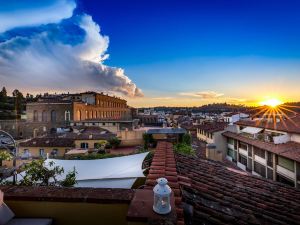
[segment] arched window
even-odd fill
[[[33,119],[34,121],[38,121],[38,111],[36,110],[34,110],[33,115]]]
[[[53,110],[51,112],[51,122],[56,122],[56,112],[57,111]]]
[[[42,112],[42,120],[43,122],[47,122],[47,113],[44,109]]]
[[[71,119],[71,115],[69,110],[68,110],[66,111],[65,112],[65,121],[70,121]]]
[[[89,117],[87,109],[85,112],[85,119],[88,119]]]
[[[81,121],[81,111],[79,110],[77,110],[77,120]]]

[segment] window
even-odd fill
[[[81,143],[81,148],[83,149],[87,149],[88,147],[88,143]]]
[[[269,168],[267,168],[267,177],[268,179],[272,179],[273,181],[273,170]]]
[[[277,175],[277,181],[279,181],[280,182],[291,186],[294,187],[295,183],[294,185],[294,181],[291,180],[278,174]]]
[[[33,115],[33,119],[34,121],[38,121],[38,114],[37,110],[34,110]]]
[[[31,155],[29,149],[24,149],[23,153],[21,157],[22,158],[23,158],[27,159],[31,157]]]
[[[81,111],[79,110],[77,110],[77,118],[80,122],[82,118],[81,117]]]
[[[262,165],[256,162],[254,162],[254,170],[255,172],[263,177],[266,177],[266,170],[265,166]]]
[[[236,140],[234,140],[234,149],[237,150],[237,145],[238,141]]]
[[[278,160],[278,165],[286,169],[294,172],[294,161],[283,157],[280,157],[279,155]]]
[[[265,159],[265,151],[256,147],[254,147],[254,154],[264,159]]]
[[[234,158],[234,150],[233,150],[229,148],[227,150],[227,155],[231,157],[232,158]]]
[[[58,152],[58,150],[57,149],[53,149],[51,152],[52,157],[53,156],[57,156]]]
[[[237,156],[237,151],[234,150],[234,154],[233,161],[236,162]]]
[[[42,157],[46,156],[45,155],[45,150],[43,149],[39,149],[39,155]]]
[[[70,111],[68,110],[66,111],[65,112],[65,121],[70,121],[71,117]]]
[[[56,112],[57,111],[53,110],[51,112],[51,122],[56,122]]]
[[[296,163],[296,168],[297,180],[300,181],[300,163]]]
[[[42,120],[43,122],[47,122],[47,112],[44,110],[42,113]]]
[[[234,139],[230,138],[227,139],[228,144],[234,145]]]
[[[247,168],[251,171],[252,171],[252,159],[250,158],[248,158],[248,164]]]
[[[244,165],[247,166],[247,158],[244,156],[240,154],[239,155],[239,162]]]
[[[271,152],[267,152],[267,165],[271,167],[273,167],[273,154]]]
[[[252,148],[253,147],[249,146],[248,151],[248,156],[251,157],[252,157]]]
[[[242,142],[240,142],[239,147],[240,148],[246,150],[247,150],[247,144]]]

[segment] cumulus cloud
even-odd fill
[[[224,94],[223,93],[219,93],[212,91],[202,91],[200,92],[187,92],[179,93],[179,95],[193,97],[204,99],[213,99],[218,98],[224,96]]]
[[[25,4],[30,6],[34,2],[29,0],[23,0],[21,5],[18,4],[18,2],[11,4],[14,8],[4,9],[0,11],[0,32],[4,32],[13,28],[27,26],[34,26],[43,24],[56,23],[60,22],[63,19],[69,18],[71,17],[76,6],[76,3],[72,0],[57,0],[47,4],[47,0],[45,5],[39,5],[39,7],[24,7]]]
[[[99,26],[93,21],[91,16],[84,14],[75,16],[56,24],[43,25],[36,28],[17,30],[0,34],[0,83],[11,87],[38,92],[53,90],[58,91],[83,91],[87,90],[102,91],[112,91],[117,92],[129,97],[137,97],[144,96],[142,92],[125,74],[123,69],[104,65],[104,61],[108,56],[106,53],[109,43],[109,37],[101,35]]]

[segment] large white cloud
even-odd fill
[[[118,92],[130,97],[143,96],[142,92],[124,73],[122,69],[104,65],[103,62],[107,58],[106,51],[108,47],[109,41],[108,37],[100,34],[100,28],[92,19],[89,15],[72,16],[71,24],[82,30],[84,34],[73,35],[67,34],[70,30],[66,29],[61,31],[64,24],[51,25],[49,29],[45,25],[42,31],[34,32],[29,35],[14,36],[9,38],[0,44],[0,83],[9,87],[38,92],[51,91],[84,91],[89,90],[100,91],[104,90]],[[78,39],[72,45],[69,39],[74,39]]]
[[[69,18],[71,17],[76,6],[76,3],[72,0],[58,0],[54,1],[50,4],[41,5],[38,7],[30,7],[30,1],[26,0],[22,0],[25,4],[27,1],[29,6],[20,8],[16,7],[13,7],[9,10],[4,10],[0,11],[0,32],[2,32],[18,27],[30,26],[34,26],[43,24],[56,23],[60,22],[63,19]],[[11,5],[14,6],[14,4]]]

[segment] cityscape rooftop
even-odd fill
[[[300,1],[290,0],[263,1],[259,0],[166,0],[162,1],[140,0],[51,0],[47,1],[25,0],[0,0],[0,225],[232,225],[300,225],[300,97],[299,93],[300,73]]]

